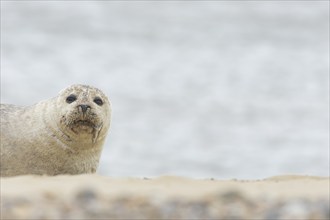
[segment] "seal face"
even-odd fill
[[[97,140],[104,123],[109,124],[110,122],[106,120],[110,118],[110,104],[108,98],[99,90],[95,88],[88,86],[72,86],[60,92],[59,97],[60,95],[61,99],[57,99],[57,107],[60,119],[58,126],[62,131],[70,137],[74,139],[78,139],[83,140],[88,139],[95,143]]]
[[[73,85],[60,92],[58,96],[27,107],[20,107],[12,105],[1,104],[1,157],[0,164],[1,176],[10,176],[28,174],[44,174],[48,175],[92,173],[96,171],[104,142],[110,126],[111,114],[111,106],[110,102],[104,93],[97,88],[85,85]]]

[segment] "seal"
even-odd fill
[[[110,126],[111,118],[111,103],[105,94],[97,88],[86,85],[73,85],[61,91],[56,97],[43,101],[31,106],[23,107],[7,104],[1,104],[0,112],[1,114],[1,141],[0,176],[11,176],[32,174],[39,175],[80,174],[96,172],[104,143]]]

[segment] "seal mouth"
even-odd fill
[[[74,133],[79,134],[85,133],[93,135],[92,136],[92,143],[95,144],[98,138],[100,132],[103,126],[103,123],[102,123],[98,125],[89,120],[78,120],[74,122],[72,128],[71,128]]]
[[[94,128],[95,126],[95,124],[89,120],[79,120],[75,122],[74,123],[74,124],[80,126],[84,126]]]
[[[87,134],[93,134],[95,132],[95,128],[98,127],[92,121],[88,120],[77,120],[73,122],[70,127],[73,132],[78,135]]]

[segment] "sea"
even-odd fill
[[[288,174],[329,176],[329,1],[1,1],[1,102],[28,106],[57,95],[59,91],[72,84],[88,84],[99,88],[110,97],[113,109],[111,127],[100,161],[98,174],[115,177],[153,177],[165,175],[175,175],[193,178],[244,179],[256,179]]]

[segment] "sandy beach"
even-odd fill
[[[80,175],[76,176],[58,176],[54,177],[38,176],[22,176],[6,178],[1,178],[1,219],[152,219],[260,219],[329,219],[329,178],[308,176],[278,176],[260,180],[240,180],[194,179],[172,176],[163,176],[155,178],[117,178],[95,175]]]

